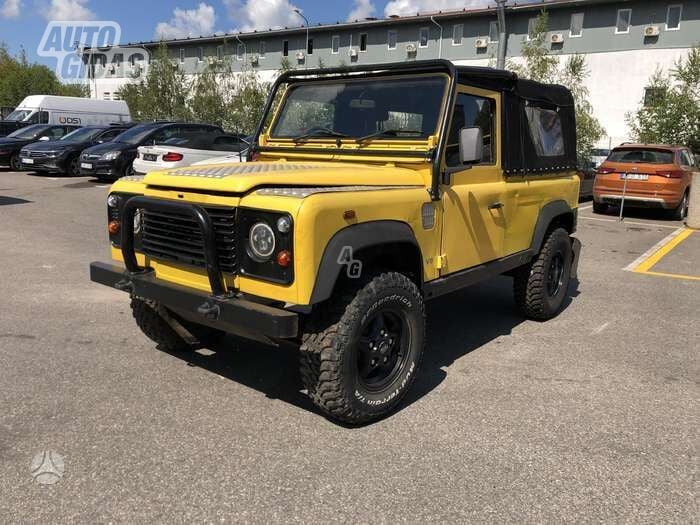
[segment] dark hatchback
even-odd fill
[[[15,171],[19,171],[23,169],[20,159],[20,152],[22,148],[32,143],[40,141],[54,141],[77,129],[79,126],[38,124],[25,127],[15,131],[6,137],[0,138],[0,166],[8,166]]]
[[[65,173],[72,176],[80,176],[80,155],[83,150],[98,144],[108,143],[127,130],[129,126],[119,125],[110,126],[87,126],[76,130],[64,136],[58,140],[33,143],[21,149],[20,158],[23,169],[54,173]]]
[[[94,146],[85,150],[80,157],[80,174],[86,176],[93,176],[101,180],[108,179],[113,179],[128,175],[134,175],[133,164],[139,146],[160,144],[170,139],[187,138],[199,133],[210,133],[214,131],[224,134],[223,130],[217,126],[201,124],[191,124],[171,122],[158,122],[137,125],[121,134],[111,142]]]

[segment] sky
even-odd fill
[[[302,25],[303,21],[293,10],[300,9],[312,25],[359,19],[371,16],[382,18],[394,14],[401,15],[493,5],[493,0],[172,0],[0,0],[0,42],[7,45],[14,54],[23,48],[30,60],[50,64],[51,60],[37,56],[37,48],[48,22],[66,20],[93,20],[117,22],[121,27],[121,43],[165,38],[206,35],[215,33]]]

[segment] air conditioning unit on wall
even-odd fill
[[[295,54],[297,60],[300,61],[304,60],[305,56],[304,52],[300,51]]]
[[[258,64],[259,62],[259,55],[255,54],[254,54],[250,56],[250,60],[251,64]]]
[[[489,42],[488,38],[479,38],[475,40],[475,47],[478,49],[483,49],[488,47]]]
[[[410,43],[406,44],[406,50],[408,54],[415,54],[417,51],[417,47],[415,43]]]
[[[350,48],[349,53],[350,57],[357,57],[358,55],[358,50],[354,48]]]
[[[563,43],[564,41],[564,37],[562,33],[553,33],[550,38],[551,42],[552,43],[556,44]]]
[[[644,36],[647,37],[652,37],[657,36],[661,33],[660,32],[659,26],[655,25],[649,25],[644,28]]]

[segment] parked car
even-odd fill
[[[140,146],[162,144],[169,139],[178,138],[184,138],[205,133],[212,133],[223,134],[223,130],[217,126],[201,124],[192,124],[169,122],[155,122],[137,125],[118,136],[111,142],[94,146],[85,150],[81,156],[80,171],[83,176],[94,176],[100,180],[117,178],[128,175],[134,175],[133,162]]]
[[[584,166],[579,166],[577,173],[580,179],[579,196],[579,200],[582,200],[592,198],[593,194],[593,188],[596,175],[596,171],[592,162],[587,164]]]
[[[106,125],[113,122],[122,122],[126,123],[131,121],[130,111],[125,101],[108,101],[77,97],[52,96],[44,95],[33,95],[25,98],[4,120],[0,121],[0,136],[5,136],[23,127],[34,124],[49,124],[82,126],[93,125]]]
[[[594,199],[593,208],[596,213],[605,213],[610,205],[620,205],[624,191],[625,206],[661,207],[670,211],[673,218],[681,221],[686,215],[692,174],[699,170],[694,165],[693,158],[688,148],[681,146],[634,144],[625,144],[614,149],[606,161],[598,168],[594,186]]]
[[[17,171],[22,170],[22,165],[20,159],[20,153],[21,149],[29,144],[39,141],[46,141],[57,140],[72,131],[78,128],[78,126],[62,125],[37,124],[20,129],[15,131],[6,137],[0,138],[0,166],[9,166],[12,170]]]
[[[20,153],[20,158],[23,168],[38,171],[57,173],[66,173],[72,176],[80,176],[80,154],[86,148],[111,141],[128,128],[122,125],[114,125],[112,126],[89,126],[77,129],[57,140],[34,143],[24,147]]]
[[[167,140],[162,144],[153,146],[142,146],[138,148],[137,156],[133,163],[133,169],[136,174],[144,174],[151,171],[187,166],[208,159],[217,159],[228,156],[234,153],[238,158],[242,142],[240,137],[233,135],[222,135],[213,129],[211,131],[188,137],[174,137]]]
[[[594,168],[599,167],[607,158],[610,154],[610,149],[604,148],[594,148],[591,152],[591,159]]]
[[[243,138],[239,146],[239,151],[235,153],[231,153],[220,157],[212,157],[193,163],[192,166],[211,165],[228,164],[241,162],[245,162],[248,158],[249,148],[253,137],[248,136],[248,137]]]

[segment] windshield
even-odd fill
[[[610,155],[607,160],[611,162],[634,163],[669,164],[673,164],[674,160],[674,155],[673,151],[654,149],[638,148],[632,149],[615,149]]]
[[[15,131],[7,136],[10,137],[20,139],[34,139],[38,137],[40,133],[47,129],[47,126],[43,125],[34,125],[25,127]]]
[[[346,137],[363,138],[376,134],[376,138],[407,139],[424,139],[436,133],[447,82],[447,78],[440,76],[426,76],[424,77],[347,80],[293,85],[289,89],[270,135],[276,138],[308,139],[321,137],[342,139]]]
[[[28,109],[30,110],[16,110],[11,113],[7,116],[6,120],[11,121],[22,121],[28,117],[34,110]]]
[[[158,128],[157,126],[148,125],[146,126],[136,126],[122,133],[115,138],[113,142],[119,142],[134,145],[140,144],[150,134]]]
[[[88,141],[92,140],[100,134],[104,130],[101,128],[81,128],[69,133],[60,139],[61,141],[74,142],[81,142]]]

